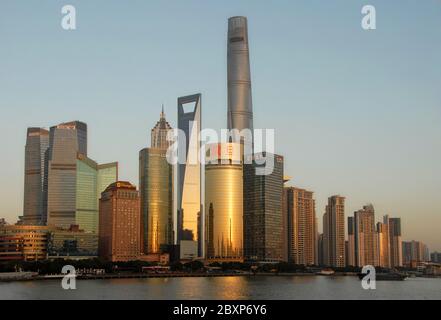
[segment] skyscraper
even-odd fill
[[[201,165],[199,157],[200,147],[201,113],[201,94],[197,94],[178,98],[178,128],[186,135],[178,137],[178,152],[179,162],[178,166],[177,199],[177,233],[178,243],[181,247],[181,258],[186,259],[191,259],[197,257],[201,257],[203,253],[203,217],[201,177]]]
[[[391,218],[388,216],[384,216],[384,223],[387,223],[389,227],[389,239],[390,243],[389,247],[390,251],[390,264],[392,268],[400,267],[403,266],[402,244],[401,231],[401,218]]]
[[[403,261],[403,265],[408,267],[417,262],[425,262],[430,260],[427,246],[423,243],[419,241],[412,240],[412,241],[402,241]]]
[[[25,149],[25,167],[24,190],[24,199],[22,223],[26,225],[45,225],[47,218],[47,201],[48,171],[47,173],[48,165],[49,133],[47,130],[40,128],[28,128],[27,133],[27,137]]]
[[[348,266],[355,266],[357,265],[355,257],[355,226],[354,217],[348,217],[348,245],[346,261]]]
[[[100,201],[99,214],[99,256],[104,259],[111,261],[132,261],[137,260],[141,252],[141,227],[139,194],[135,186],[127,182],[118,181],[108,186],[102,194]]]
[[[377,239],[378,247],[377,246],[378,254],[378,266],[385,268],[390,268],[390,246],[389,231],[389,227],[387,223],[382,222],[378,222],[377,225],[377,233],[378,241]]]
[[[328,204],[326,207],[325,213],[323,217],[323,244],[324,264],[333,267],[345,267],[345,209],[345,198],[338,195],[328,198]]]
[[[227,47],[228,55],[227,59],[228,69],[228,129],[236,129],[240,130],[247,129],[253,130],[253,114],[252,101],[251,78],[248,38],[247,17],[231,17],[228,23],[228,42]]]
[[[355,212],[354,216],[355,228],[355,255],[357,266],[362,267],[368,265],[379,266],[378,255],[378,238],[375,225],[375,213],[373,205],[367,205]]]
[[[317,239],[315,223],[316,223],[315,205],[315,201],[313,197],[313,192],[294,187],[285,187],[284,190],[285,195],[284,198],[286,211],[283,215],[287,215],[288,227],[288,260],[293,263],[301,265],[314,265],[316,262],[316,243]]]
[[[160,119],[155,126],[151,131],[151,148],[160,149],[169,149],[167,148],[171,145],[171,141],[167,141],[167,136],[169,132],[172,128],[168,122],[167,122],[164,111],[163,107],[160,115]]]
[[[160,253],[164,246],[173,244],[173,221],[172,217],[173,203],[173,173],[172,166],[167,162],[166,155],[167,149],[147,148],[140,151],[139,158],[139,181],[141,199],[142,239],[142,249],[145,254],[153,254]]]
[[[76,173],[75,204],[75,225],[79,226],[80,229],[91,233],[98,233],[99,219],[99,200],[103,191],[111,184],[118,180],[118,162],[99,165],[94,161],[81,154],[77,154]]]
[[[240,144],[229,143],[210,145],[207,152],[207,163],[205,167],[205,181],[206,245],[206,258],[211,260],[222,261],[243,261],[243,248],[244,244],[243,233],[243,169],[240,149]]]
[[[87,156],[87,124],[78,121],[74,121],[51,127],[50,132],[50,141],[48,183],[48,224],[50,225],[68,228],[76,223],[76,177],[77,153]]]
[[[141,214],[142,250],[144,254],[154,254],[161,253],[166,245],[173,245],[173,169],[172,165],[168,163],[166,156],[168,147],[171,145],[167,140],[167,134],[172,128],[166,120],[164,109],[162,109],[160,119],[151,131],[151,148],[146,148],[140,151],[139,158],[139,181],[141,204]]]
[[[262,152],[264,153],[254,155],[253,159],[244,164],[244,226],[245,256],[246,260],[272,262],[282,261],[285,255],[283,251],[284,243],[284,234],[282,204],[283,206],[283,182],[284,184],[283,166],[284,160],[282,156]],[[256,163],[255,158],[267,157],[267,161],[273,161],[274,167],[270,174],[262,175],[256,175],[256,168],[263,168],[265,165]]]

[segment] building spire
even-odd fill
[[[165,117],[164,108],[164,104],[162,104],[162,108],[160,116],[161,119],[164,119]]]

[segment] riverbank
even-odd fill
[[[323,275],[312,273],[263,273],[241,272],[204,273],[192,272],[169,272],[167,273],[123,273],[101,274],[80,274],[76,276],[76,280],[90,280],[123,279],[138,279],[161,278],[198,278],[205,277],[210,278],[217,277],[265,277],[288,276],[325,276],[329,277],[350,276],[357,276],[357,273],[336,273],[332,275]],[[36,280],[34,281],[55,280],[61,279],[67,275],[62,274],[54,275],[39,275],[36,273],[29,273],[24,272],[20,273],[0,274],[0,282],[29,281]]]

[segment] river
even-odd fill
[[[441,299],[441,279],[414,278],[403,281],[378,281],[376,290],[363,290],[360,281],[355,277],[295,276],[257,276],[253,277],[183,278],[116,279],[112,280],[76,280],[76,290],[66,290],[62,289],[60,280],[33,281],[0,283],[0,299],[42,299],[46,300],[55,299],[93,299],[176,300],[184,299],[237,300],[245,299],[254,300],[264,300],[279,299],[283,300],[300,299],[412,299]]]

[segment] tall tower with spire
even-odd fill
[[[170,146],[171,142],[167,141],[167,135],[170,130],[172,130],[172,128],[168,122],[167,123],[164,111],[164,105],[162,105],[162,111],[161,109],[160,119],[155,126],[151,131],[151,148],[160,149],[166,149]]]
[[[227,58],[228,70],[228,130],[237,129],[240,131],[247,129],[253,130],[253,113],[252,102],[251,79],[249,51],[247,17],[231,17],[228,22],[228,54]]]
[[[141,240],[142,252],[145,254],[157,254],[162,252],[166,246],[173,244],[173,219],[172,215],[173,205],[173,168],[168,162],[166,158],[167,150],[171,143],[167,141],[167,134],[172,128],[166,120],[163,105],[161,110],[160,119],[151,131],[151,148],[145,148],[140,151],[139,158],[139,183],[141,206],[141,231],[142,235]]]

